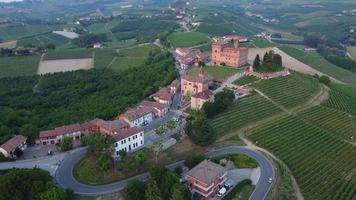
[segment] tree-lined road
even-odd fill
[[[124,180],[104,185],[88,185],[78,182],[74,177],[72,172],[76,163],[80,161],[84,157],[86,153],[86,149],[82,149],[73,153],[68,157],[62,161],[56,172],[55,177],[57,184],[64,188],[70,188],[74,190],[76,194],[87,195],[95,195],[106,194],[122,190],[127,184],[129,180],[133,179],[137,179],[142,181],[146,181],[149,173],[146,173]],[[261,175],[259,180],[253,193],[250,198],[250,200],[261,200],[265,198],[270,189],[271,185],[267,181],[269,177],[274,177],[274,169],[272,163],[261,153],[251,149],[244,147],[234,146],[232,147],[225,147],[220,149],[212,150],[205,155],[208,157],[213,157],[225,154],[237,153],[242,154],[249,156],[253,158],[258,162],[261,169]],[[172,169],[183,164],[183,161],[166,166],[171,169]]]

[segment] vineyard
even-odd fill
[[[292,74],[286,77],[282,77],[260,81],[252,86],[261,91],[266,95],[276,102],[283,106],[287,108],[291,108],[301,104],[307,101],[320,89],[320,85],[317,80],[312,77],[293,72]]]
[[[281,110],[266,99],[260,95],[254,94],[254,95],[243,98],[238,102],[234,105],[229,108],[228,111],[221,114],[214,118],[212,122],[213,127],[218,134],[224,133],[231,130],[239,128],[263,119],[267,117],[271,116],[277,113],[281,112]]]
[[[308,121],[319,127],[323,128],[325,130],[335,134],[339,136],[343,139],[348,140],[355,143],[355,131],[353,122],[353,118],[348,115],[349,114],[332,109],[320,106],[318,106],[307,110],[303,112],[300,116],[307,121]],[[354,139],[351,139],[352,136]]]
[[[340,92],[336,90],[331,90],[329,99],[322,104],[322,105],[339,110],[346,112],[350,114],[356,115],[356,99],[349,96],[344,93]]]
[[[337,136],[326,131],[319,126],[315,126],[301,118],[291,116],[276,120],[272,123],[266,124],[253,129],[250,133],[249,138],[263,147],[267,149],[287,164],[294,175],[301,189],[305,199],[309,200],[340,199],[339,197],[343,196],[345,200],[353,200],[354,196],[348,191],[355,191],[354,185],[349,181],[355,178],[354,172],[356,164],[356,148],[352,145],[342,140]]]

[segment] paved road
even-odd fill
[[[74,165],[85,155],[86,151],[84,148],[80,150],[75,152],[70,156],[63,160],[63,161],[56,171],[55,178],[56,182],[63,188],[70,188],[74,190],[76,194],[87,195],[95,195],[111,193],[117,191],[122,190],[126,185],[129,180],[133,179],[137,179],[143,181],[147,181],[147,173],[139,175],[135,177],[125,180],[117,182],[111,184],[95,186],[90,185],[86,185],[78,182],[74,177],[72,173]],[[233,146],[235,147],[227,147],[211,151],[207,153],[207,157],[212,157],[224,154],[233,153],[238,153],[247,155],[255,159],[259,164],[261,168],[261,176],[251,197],[250,196],[250,200],[263,200],[270,189],[271,185],[267,183],[268,177],[274,177],[274,171],[273,166],[269,160],[265,156],[258,152],[254,150],[249,149],[245,147]],[[167,166],[172,169],[183,164],[182,161]]]

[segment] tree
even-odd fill
[[[165,132],[166,131],[164,126],[163,125],[160,125],[155,129],[155,133],[158,135],[163,135]]]
[[[147,186],[147,190],[145,192],[145,196],[147,200],[162,200],[161,196],[160,195],[160,191],[155,180],[151,178],[150,179]]]
[[[23,124],[25,125],[21,126],[20,130],[20,134],[21,134],[28,138],[28,143],[33,144],[35,143],[35,140],[38,136],[38,130],[35,125],[31,124]]]
[[[174,130],[172,129],[176,128],[177,125],[175,121],[173,120],[169,120],[167,123],[167,127],[171,130]]]
[[[253,65],[253,69],[257,71],[261,68],[261,62],[259,54],[257,54],[254,60]]]
[[[198,154],[192,154],[190,155],[186,158],[186,159],[184,163],[184,165],[190,169],[194,167],[205,159],[206,158],[202,155]]]
[[[215,141],[216,137],[215,133],[211,125],[204,112],[200,111],[197,111],[191,115],[187,118],[186,128],[185,129],[188,135],[194,143],[201,145],[208,145]]]
[[[108,171],[110,168],[110,159],[108,155],[106,154],[102,154],[101,156],[100,154],[99,160],[98,158],[97,164],[100,170],[103,171]]]
[[[111,155],[112,147],[115,141],[114,140],[111,136],[104,135],[100,133],[96,133],[90,141],[89,146],[89,151],[93,153],[98,156],[103,153],[106,154]]]
[[[178,184],[179,184],[179,178],[177,174],[169,170],[167,170],[163,177],[162,184],[158,186],[161,190],[161,192],[163,199],[169,199],[171,197],[171,193],[173,190],[175,185]]]
[[[129,167],[132,169],[136,169],[134,170],[138,171],[138,168],[144,164],[147,160],[147,159],[144,153],[140,152],[141,153],[138,153],[132,158],[131,159],[129,162]]]
[[[329,77],[324,75],[323,74],[320,78],[319,76],[319,82],[324,84],[328,86],[330,85],[331,81]]]
[[[224,90],[216,94],[214,98],[215,98],[214,104],[216,108],[215,108],[218,113],[220,113],[224,111],[233,103],[235,99],[235,95],[233,91],[228,89],[224,89]]]
[[[127,154],[128,153],[124,150],[120,150],[119,153],[121,160],[124,160],[126,158]]]
[[[171,200],[191,200],[191,193],[188,188],[184,185],[180,184],[176,184],[173,188],[174,188],[172,192]]]
[[[151,151],[153,152],[155,157],[155,161],[156,163],[158,162],[158,158],[160,154],[163,150],[163,146],[160,142],[156,141],[158,142],[154,142],[151,147]]]
[[[127,186],[124,188],[123,192],[123,196],[124,200],[144,200],[146,199],[145,195],[146,185],[143,183],[135,179],[129,181]]]
[[[73,139],[69,137],[65,137],[61,139],[60,143],[60,147],[62,151],[68,151],[72,149],[73,147]]]

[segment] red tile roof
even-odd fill
[[[113,138],[117,141],[119,141],[126,138],[137,134],[141,132],[143,132],[143,128],[132,127],[134,128],[124,129],[120,130],[118,133],[118,134],[113,135]]]
[[[153,112],[153,108],[145,107],[137,107],[135,108],[129,109],[128,111],[121,115],[120,114],[120,118],[125,118],[129,120],[130,121],[132,121],[142,117],[149,114]]]
[[[14,137],[9,140],[5,143],[0,146],[0,148],[4,149],[6,152],[11,153],[9,152],[14,152],[17,147],[18,147],[27,140],[27,138],[21,135],[18,135]]]
[[[207,90],[200,92],[192,96],[193,97],[201,99],[207,100],[214,96],[213,92],[210,91],[210,90]]]
[[[164,88],[160,89],[160,90],[151,96],[156,97],[162,100],[168,101],[171,100],[172,96],[171,92],[170,94],[170,89],[168,88]]]
[[[162,110],[170,108],[169,107],[168,105],[157,102],[149,101],[143,101],[138,105],[141,107],[149,107],[157,109],[162,111]]]
[[[201,182],[208,184],[206,185],[211,185],[215,180],[219,178],[225,173],[225,169],[221,166],[217,164],[207,160],[204,160],[199,164],[189,171],[188,171],[187,175],[192,177],[200,181]]]

